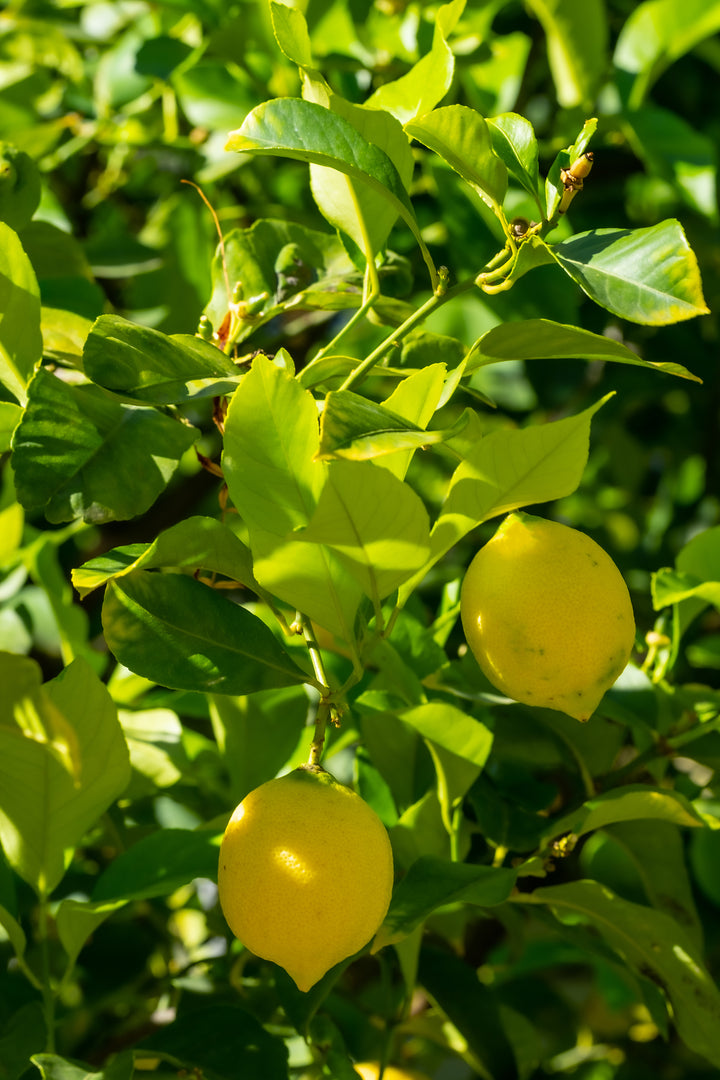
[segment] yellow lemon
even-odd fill
[[[587,535],[564,525],[522,513],[511,513],[470,564],[463,582],[461,594],[461,617],[468,645],[491,684],[518,702],[560,710],[579,720],[587,720],[628,662],[634,641],[635,625],[629,593],[620,572],[605,551]]]
[[[383,1073],[383,1080],[429,1080],[425,1075],[413,1070],[408,1070],[392,1066],[387,1066]],[[378,1063],[372,1062],[370,1063],[362,1063],[353,1065],[355,1070],[363,1080],[378,1080],[380,1073],[380,1068]]]
[[[220,847],[218,881],[220,905],[232,931],[252,953],[283,966],[301,991],[307,991],[335,964],[359,951],[374,935],[387,913],[393,884],[393,857],[387,833],[378,816],[359,796],[318,766],[304,766],[285,776],[267,782],[245,796],[230,819]]]

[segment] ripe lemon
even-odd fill
[[[587,720],[627,664],[634,641],[634,618],[629,593],[620,572],[605,551],[588,536],[565,525],[521,513],[511,513],[470,564],[461,589],[461,617],[468,645],[491,684],[518,702],[560,710],[579,720]]]
[[[413,1070],[408,1070],[392,1066],[387,1066],[383,1073],[383,1080],[429,1080],[425,1075]],[[360,1063],[353,1066],[355,1070],[363,1080],[378,1080],[380,1073],[380,1068],[378,1063],[373,1062],[371,1063]]]
[[[285,776],[267,782],[248,794],[232,814],[222,841],[219,858],[218,885],[221,908],[232,931],[252,953],[283,966],[301,991],[307,991],[335,964],[359,951],[374,935],[387,913],[393,884],[393,857],[387,833],[378,816],[360,797],[318,766],[304,766]]]

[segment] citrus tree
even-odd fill
[[[718,809],[712,778],[718,756],[720,533],[712,381],[717,203],[711,117],[693,127],[697,95],[707,96],[720,3],[505,3],[268,5],[194,0],[117,4],[18,0],[0,22],[0,436],[2,440],[0,668],[0,1080],[197,1076],[206,1080],[431,1076],[441,1078],[712,1076],[720,1065],[720,995],[716,986]],[[534,660],[553,652],[552,675]]]

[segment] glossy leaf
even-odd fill
[[[42,509],[50,522],[61,522],[78,518],[95,523],[132,518],[147,510],[169,482],[182,455],[198,437],[198,431],[152,409],[126,405],[97,387],[86,385],[70,385],[44,369],[38,371],[30,384],[28,407],[13,437],[13,458],[18,498],[27,509]]]
[[[702,381],[680,364],[665,361],[653,362],[644,360],[629,348],[616,340],[578,327],[565,325],[545,319],[530,319],[525,321],[504,323],[487,331],[471,348],[465,374],[487,365],[509,360],[577,358],[592,361],[615,362],[640,366],[699,382]]]
[[[539,199],[539,182],[538,145],[533,126],[526,118],[514,113],[506,113],[487,119],[493,150],[505,165],[509,173],[532,197],[542,211]]]
[[[254,587],[251,555],[247,548],[228,525],[209,517],[191,516],[161,533],[151,545],[142,544],[113,549],[71,571],[72,582],[82,599],[109,581],[126,575],[136,570],[169,567],[180,569],[203,569],[222,574],[250,588]]]
[[[22,416],[23,411],[21,406],[11,402],[0,402],[0,453],[3,453],[10,449],[12,433],[19,422]]]
[[[0,837],[7,858],[16,871],[40,895],[52,892],[65,872],[65,853],[72,850],[128,783],[130,773],[129,758],[115,708],[108,691],[84,661],[77,659],[56,678],[42,686],[40,668],[31,660],[0,653],[1,681],[5,691],[4,707],[0,711]]]
[[[589,104],[606,69],[608,26],[603,0],[586,0],[581,6],[573,0],[529,0],[529,7],[542,24],[546,37],[549,62],[559,105],[568,109]]]
[[[226,150],[286,156],[337,169],[356,181],[366,184],[389,200],[411,230],[420,247],[434,285],[435,270],[416,221],[408,195],[397,171],[387,155],[365,140],[347,120],[312,102],[288,98],[269,101],[252,111],[238,130],[230,133]]]
[[[0,220],[0,381],[23,406],[27,400],[27,387],[31,377],[42,356],[42,339],[40,329],[40,295],[35,272],[17,234],[4,222]]]
[[[507,186],[507,169],[504,163],[494,152],[487,123],[479,113],[465,106],[455,105],[439,108],[404,125],[407,133],[440,156],[474,188],[492,208],[502,204]]]
[[[189,335],[170,336],[113,315],[102,315],[95,322],[84,345],[83,362],[86,375],[96,384],[132,400],[157,405],[174,404],[197,398],[232,393],[242,375],[236,365],[217,348],[197,337]]]
[[[707,1058],[716,1067],[720,1066],[720,992],[705,968],[695,947],[682,927],[666,914],[622,899],[605,886],[589,880],[536,889],[530,902],[546,904],[564,914],[570,912],[588,919],[612,948],[639,974],[650,979],[661,988],[671,1004],[675,1026],[680,1037],[696,1052]]]
[[[384,250],[391,230],[397,219],[398,210],[383,192],[372,189],[365,184],[353,184],[342,171],[310,162],[310,179],[313,196],[322,214],[331,225],[350,236],[360,250],[366,255]],[[371,145],[384,153],[395,168],[405,190],[409,188],[413,173],[414,161],[408,140],[399,121],[388,112],[350,103],[332,91],[324,80],[319,77],[310,80],[307,71],[303,89],[304,98],[329,110],[346,121]]]
[[[337,461],[329,464],[327,480],[309,525],[295,534],[301,541],[325,545],[335,552],[369,597],[377,601],[385,598],[425,562],[429,553],[429,519],[423,503],[413,490],[389,472],[370,463]]]
[[[669,220],[646,229],[630,230],[602,228],[579,234],[550,248],[553,257],[591,299],[616,315],[644,325],[666,325],[707,313],[697,261],[678,221]]]
[[[447,370],[445,363],[433,363],[409,375],[399,383],[393,392],[383,403],[383,408],[409,422],[417,425],[424,430],[439,406],[445,385]],[[383,455],[375,461],[377,465],[386,468],[400,479],[404,478],[413,456],[414,450],[409,450],[391,455]],[[437,347],[437,335],[430,335],[432,348]]]
[[[300,670],[262,621],[245,608],[226,599],[210,587],[182,574],[166,574],[137,571],[130,575],[108,583],[103,606],[103,627],[108,646],[118,660],[132,671],[161,685],[173,688],[218,693],[240,694],[312,680]]]

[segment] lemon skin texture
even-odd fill
[[[383,1073],[383,1080],[429,1080],[426,1075],[410,1069],[410,1071],[392,1066],[387,1066]],[[354,1064],[354,1069],[363,1080],[378,1080],[380,1073],[380,1068],[378,1063],[371,1062],[367,1063]]]
[[[488,680],[500,691],[518,702],[560,710],[581,721],[588,719],[627,664],[634,643],[635,625],[629,593],[620,572],[605,551],[587,535],[564,525],[522,513],[512,513],[473,559],[464,578],[461,593],[461,616],[467,643]]]
[[[393,883],[393,859],[388,835],[378,816],[359,796],[318,766],[307,766],[265,783],[248,794],[235,810],[229,822],[220,847],[218,877],[219,900],[230,929],[252,953],[283,966],[301,991],[307,991],[333,966],[362,949],[374,935],[387,914]]]

